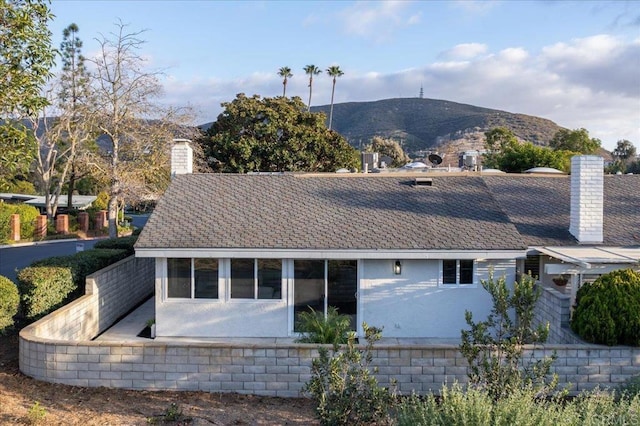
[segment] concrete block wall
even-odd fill
[[[150,341],[121,344],[102,342],[64,342],[23,338],[20,343],[21,369],[24,373],[39,380],[85,387],[107,387],[144,390],[182,390],[216,392],[229,392],[286,397],[301,397],[305,383],[311,378],[312,359],[318,356],[317,345],[301,344],[223,344],[219,343],[177,344]],[[373,352],[373,365],[378,368],[377,378],[382,386],[389,386],[394,378],[400,394],[438,392],[444,383],[467,383],[467,363],[454,345],[377,345]],[[561,386],[565,386],[574,394],[597,387],[616,387],[628,379],[640,373],[640,348],[603,347],[596,345],[549,345],[542,348],[528,349],[527,356],[532,350],[535,357],[558,355],[553,367]]]
[[[87,277],[86,282],[85,295],[38,321],[24,328],[21,332],[39,338],[67,341],[76,341],[91,340],[138,304],[153,294],[155,266],[154,259],[146,258],[136,258],[131,256],[105,268]]]
[[[554,288],[547,286],[542,286],[542,293],[537,305],[534,317],[535,324],[549,325],[549,336],[546,343],[553,344],[568,344],[566,343],[577,344],[582,343],[581,339],[570,330],[570,302],[571,298],[570,295],[562,293]]]

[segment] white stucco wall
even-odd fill
[[[422,337],[447,338],[459,338],[461,329],[468,328],[465,321],[465,310],[470,310],[477,320],[485,319],[491,310],[491,300],[489,294],[481,287],[480,280],[488,278],[490,267],[494,272],[494,277],[505,275],[512,284],[515,276],[515,261],[477,262],[474,274],[474,285],[454,288],[439,286],[440,272],[440,260],[404,260],[402,264],[402,275],[393,275],[391,261],[364,261],[361,296],[361,320],[377,327],[384,327],[383,333],[385,337],[401,338]]]
[[[439,260],[402,260],[402,273],[398,275],[393,274],[393,260],[359,260],[358,319],[359,326],[364,321],[373,326],[384,327],[383,336],[394,338],[412,337],[459,338],[461,329],[467,328],[465,321],[465,310],[473,311],[475,319],[485,319],[491,308],[490,297],[480,284],[480,280],[488,278],[491,269],[496,277],[506,275],[510,284],[515,279],[515,260],[477,261],[474,273],[474,284],[457,288],[438,286],[441,275]],[[291,337],[293,321],[293,261],[285,259],[283,271],[283,298],[279,300],[234,300],[228,298],[226,292],[227,260],[221,260],[219,287],[219,299],[166,299],[165,292],[166,259],[158,258],[156,264],[156,336],[161,337]]]

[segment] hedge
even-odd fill
[[[13,319],[18,312],[20,299],[18,288],[9,278],[0,275],[0,334],[3,334],[15,324]]]
[[[9,241],[10,233],[10,218],[12,214],[20,214],[20,236],[22,240],[33,238],[35,227],[35,221],[39,213],[38,209],[32,206],[24,204],[14,204],[0,203],[0,242],[4,243]]]
[[[599,344],[640,346],[640,272],[636,272],[630,269],[616,271],[603,275],[593,282],[584,284],[577,292],[575,309],[571,321],[571,328],[585,341]]]
[[[84,290],[84,285],[86,277],[91,274],[116,262],[129,256],[127,249],[95,249],[79,252],[72,255],[53,257],[37,261],[31,264],[32,267],[50,266],[67,268],[71,271],[72,277],[77,289],[82,293]]]
[[[24,316],[28,319],[34,320],[43,316],[53,311],[66,303],[70,295],[76,288],[70,268],[61,267],[41,267],[28,267],[21,270],[18,274],[18,284],[22,300]]]
[[[122,249],[127,250],[128,255],[132,255],[135,253],[134,249],[134,245],[137,240],[138,236],[137,234],[124,237],[114,238],[107,239],[99,241],[94,245],[94,249]]]

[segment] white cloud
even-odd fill
[[[487,45],[479,43],[465,43],[463,44],[459,44],[450,49],[443,52],[438,56],[448,59],[470,59],[486,53],[487,49],[488,49]]]
[[[342,23],[345,33],[366,38],[371,38],[377,41],[384,41],[395,31],[400,28],[418,24],[421,20],[420,13],[411,14],[405,10],[412,3],[407,1],[386,0],[373,2],[363,1],[356,2],[352,6],[341,11],[338,16]]]

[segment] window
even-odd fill
[[[231,259],[231,299],[281,299],[282,277],[282,261],[278,259]]]
[[[167,261],[167,298],[195,298],[218,299],[218,259],[202,258],[191,259],[189,258],[169,258]]]
[[[339,314],[349,315],[351,322],[351,329],[356,330],[357,306],[357,298],[356,294],[358,285],[356,260],[294,260],[294,331],[299,331],[299,313],[313,310],[327,315],[329,307],[336,308]]]
[[[442,285],[467,285],[474,284],[474,260],[451,260],[447,259],[442,261]]]

